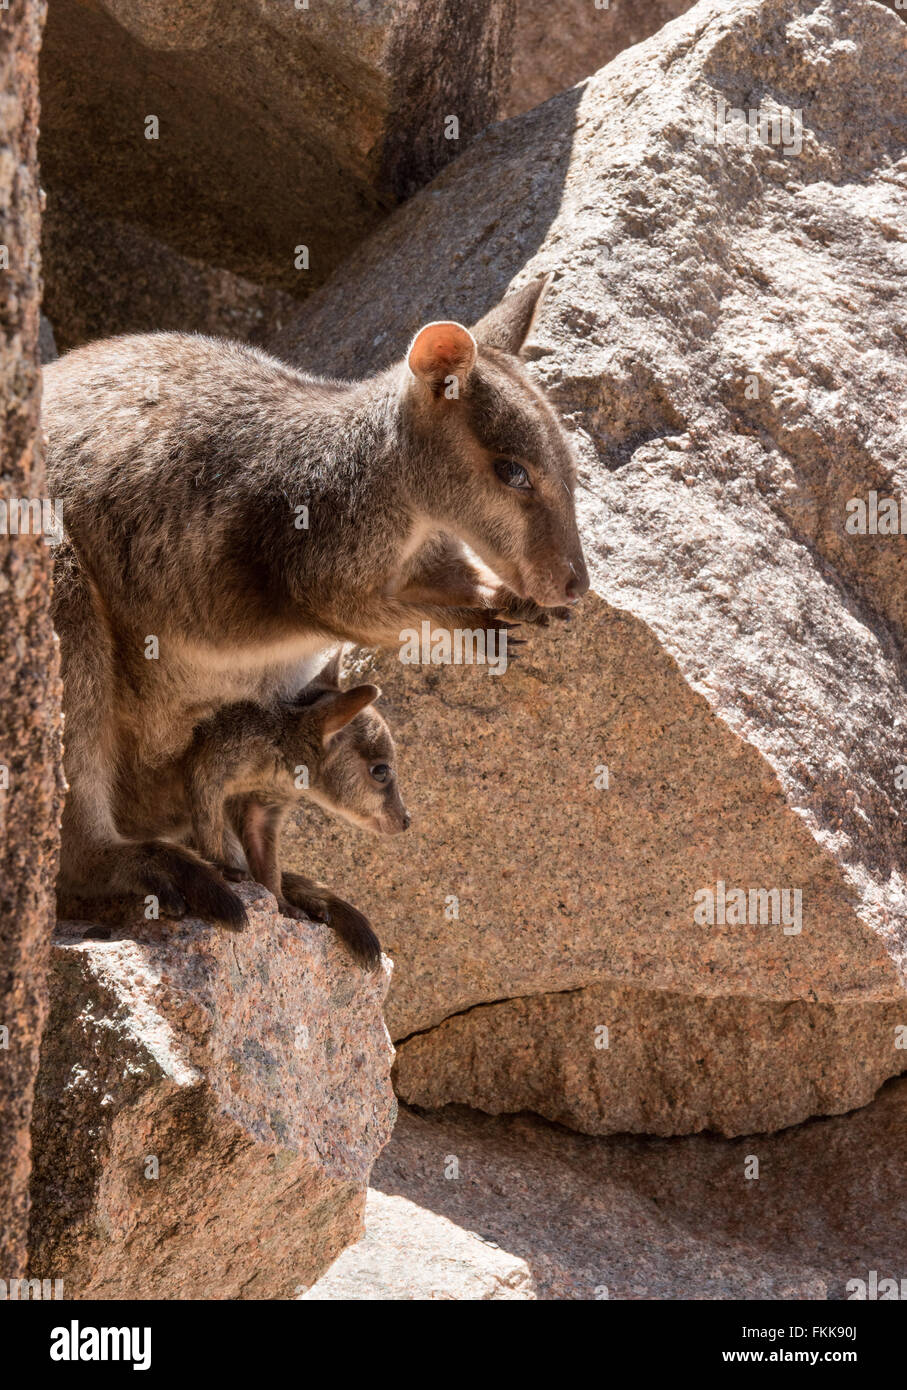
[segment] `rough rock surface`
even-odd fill
[[[666,1140],[625,1136],[597,1138],[574,1134],[529,1115],[490,1118],[456,1107],[425,1116],[402,1108],[395,1132],[373,1170],[371,1185],[385,1197],[399,1196],[473,1234],[528,1267],[537,1299],[843,1299],[851,1279],[907,1278],[907,1187],[902,1156],[907,1107],[907,1078],[889,1083],[871,1105],[851,1115],[815,1121],[779,1133],[730,1141],[704,1135]],[[358,1245],[343,1256],[343,1297],[355,1296]],[[366,1277],[371,1265],[362,1258],[360,1268]]]
[[[322,926],[281,918],[271,897],[255,886],[241,889],[250,910],[251,927],[238,934],[197,922],[144,923],[134,933],[63,923],[54,942],[49,1018],[36,1093],[30,1247],[32,1276],[63,1278],[69,1298],[289,1298],[314,1282],[348,1243],[360,1237],[366,1184],[373,1160],[390,1134],[396,1109],[388,1075],[393,1053],[380,1012],[390,969],[369,975],[352,964],[334,934]]]
[[[691,8],[691,0],[602,0],[599,8],[595,0],[519,0],[513,36],[513,58],[510,93],[502,112],[503,117],[522,114],[594,73],[627,48],[640,42]],[[907,0],[878,0],[899,16],[907,23]]]
[[[295,311],[298,301],[270,286],[262,287],[226,270],[180,254],[137,227],[89,211],[76,197],[51,189],[43,221],[43,248],[46,289],[43,306],[53,324],[61,353],[92,339],[124,333],[171,330],[224,336],[258,342]]]
[[[837,1004],[694,997],[609,983],[476,1007],[400,1044],[393,1073],[399,1098],[435,1108],[455,1101],[493,1114],[531,1110],[584,1132],[620,1132],[668,1135],[710,1130],[731,1136],[781,1128],[814,1115],[838,1112],[870,1102],[883,1081],[904,1065],[895,1052],[899,1037],[904,1047],[905,1004]]]
[[[535,1298],[531,1276],[525,1262],[409,1200],[370,1189],[366,1202],[364,1239],[344,1252],[313,1288],[301,1296],[301,1301],[327,1301],[530,1300]]]
[[[464,4],[451,0],[426,5],[417,0],[316,0],[304,7],[289,0],[244,0],[228,5],[192,0],[164,6],[154,0],[54,0],[42,58],[42,168],[51,200],[68,194],[83,203],[87,216],[112,222],[113,248],[89,243],[90,262],[112,280],[118,304],[130,296],[122,223],[134,226],[181,257],[304,297],[396,203],[423,185],[494,117],[509,80],[513,0]],[[58,305],[78,297],[58,282],[70,273],[65,250],[52,244],[67,228],[55,217],[48,227],[48,276],[53,318],[64,342],[72,340]],[[300,246],[308,247],[308,268],[296,268]],[[158,120],[157,138],[147,138],[149,116]],[[145,270],[157,276],[157,256]],[[455,115],[457,131],[445,123]]]
[[[519,0],[513,39],[514,50],[510,92],[503,114],[507,116],[521,114],[594,73],[628,47],[643,40],[691,7],[691,0],[610,0],[599,7],[593,0]]]
[[[38,122],[37,60],[44,15],[43,5],[12,0],[0,24],[0,426],[0,674],[0,1135],[0,1270],[7,1279],[24,1273],[29,1154],[29,1122],[40,1037],[47,1006],[45,978],[52,919],[61,790],[57,661],[48,608],[52,552],[31,520],[20,535],[18,502],[36,500],[40,517],[46,490],[39,428],[40,388],[38,346],[41,284],[39,259],[40,203],[36,149]]]
[[[395,358],[421,322],[449,315],[473,322],[513,284],[552,268],[557,275],[537,328],[533,367],[571,428],[580,463],[580,520],[595,588],[570,629],[537,633],[508,672],[402,667],[391,652],[375,662],[416,821],[402,861],[398,849],[305,820],[294,853],[369,911],[398,967],[387,1010],[392,1037],[404,1040],[478,1004],[489,1006],[465,1025],[478,1054],[472,1095],[483,1089],[513,999],[606,984],[674,994],[679,1037],[708,1029],[671,1068],[680,1092],[663,1105],[660,1080],[640,1074],[641,1096],[621,1101],[620,1114],[656,1114],[661,1133],[673,1124],[755,1130],[862,1103],[876,1081],[905,1067],[886,1007],[904,999],[907,923],[905,880],[907,535],[849,535],[847,500],[907,492],[903,424],[904,245],[907,238],[907,30],[872,0],[708,0],[614,62],[585,85],[489,132],[351,257],[342,277],[315,294],[276,346],[313,371],[359,376]],[[589,1034],[568,1069],[557,1068],[598,999],[547,1010],[549,1062],[520,1064],[516,1090],[548,1075],[549,1108],[603,1132],[624,1121],[596,1104],[601,1066]],[[697,894],[717,886],[802,893],[802,931],[752,921],[696,922]],[[715,121],[735,107],[788,118],[749,143]],[[745,1070],[755,1056],[782,1079],[777,1096],[750,1084]],[[722,1106],[716,1083],[728,1084],[736,1028],[740,1071]],[[665,1000],[641,1003],[636,1047],[644,1049],[646,1021]],[[828,1076],[812,1053],[811,1030],[823,1040]],[[502,1059],[522,1046],[518,1028],[502,1041]],[[779,1028],[780,1009],[796,1003],[795,1022]],[[631,994],[611,997],[624,1016]]]

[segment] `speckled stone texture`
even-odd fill
[[[904,1002],[837,1004],[696,996],[606,983],[478,1006],[400,1044],[393,1074],[399,1098],[429,1107],[461,1102],[493,1114],[530,1110],[587,1133],[685,1134],[705,1129],[729,1136],[784,1127],[814,1115],[840,1112],[870,1102],[884,1080],[904,1066]]]
[[[612,0],[597,7],[594,0],[519,0],[513,39],[514,51],[510,92],[503,116],[522,114],[598,70],[626,48],[641,41],[690,8],[692,0]]]
[[[344,1252],[330,1269],[299,1301],[434,1301],[532,1300],[536,1296],[526,1262],[406,1199],[370,1189],[366,1202],[364,1239]]]
[[[509,82],[514,0],[490,0],[464,5],[458,0],[312,0],[306,7],[289,0],[181,0],[164,6],[156,0],[56,0],[50,11],[42,61],[42,167],[52,213],[47,229],[48,311],[64,347],[74,344],[80,318],[90,313],[92,330],[110,333],[165,324],[141,319],[147,310],[147,281],[157,285],[169,320],[179,303],[165,273],[168,247],[178,267],[186,259],[298,297],[306,296],[397,203],[423,185],[494,119]],[[95,275],[111,285],[110,312],[105,320],[103,290],[66,254],[71,235],[59,200],[81,202],[85,219],[110,220],[110,231],[84,248]],[[203,299],[222,293],[223,312],[242,307],[252,292],[248,287],[215,285],[199,270]],[[127,228],[144,233],[153,250],[143,270]],[[158,139],[146,139],[146,118],[158,118]],[[183,328],[199,327],[188,304]],[[298,247],[309,248],[305,268]]]
[[[581,466],[578,508],[594,586],[571,627],[533,632],[520,660],[500,678],[482,669],[403,667],[390,652],[371,663],[400,746],[401,773],[415,822],[404,843],[383,844],[307,817],[293,840],[293,861],[325,876],[369,913],[398,967],[387,1008],[391,1036],[402,1041],[480,1004],[484,1012],[417,1046],[427,1064],[422,1091],[407,1063],[411,1100],[438,1103],[441,1075],[477,1103],[499,1058],[503,1103],[533,1104],[600,1132],[639,1116],[659,1134],[685,1129],[759,1130],[864,1103],[880,1078],[903,1071],[907,1055],[888,1026],[904,1001],[907,918],[905,834],[907,535],[850,535],[845,528],[849,498],[905,493],[903,334],[907,221],[907,29],[875,0],[707,0],[577,88],[488,133],[382,228],[274,343],[307,369],[360,376],[400,355],[418,324],[447,315],[474,322],[514,283],[556,271],[529,356],[571,431]],[[688,1041],[665,1077],[629,1065],[640,1091],[614,1104],[588,1024],[610,1026],[592,999],[539,1007],[548,1032],[536,1033],[507,1001],[607,984],[630,1050],[642,1055],[652,1011],[671,1005],[633,992],[670,991],[677,1012],[668,1029]],[[695,921],[697,894],[718,886],[802,893],[802,931],[786,935],[781,923]],[[786,155],[770,136],[747,145],[714,133],[719,102],[794,118]],[[625,1023],[634,1000],[640,1009],[636,1039]]]
[[[64,1278],[67,1298],[288,1299],[313,1283],[347,1244],[361,1236],[365,1190],[372,1162],[390,1134],[397,1109],[388,1077],[393,1053],[380,1012],[390,967],[371,975],[354,966],[333,933],[322,926],[280,918],[273,899],[257,886],[239,888],[250,910],[251,926],[240,934],[194,921],[144,924],[132,931],[63,923],[55,939],[51,983],[52,1008],[42,1052],[35,1107],[30,1262],[33,1277]]]
[[[5,509],[0,535],[0,1031],[0,1064],[0,1277],[19,1277],[24,1271],[29,1161],[29,1122],[40,1037],[47,1006],[45,978],[53,909],[61,789],[57,660],[48,607],[52,553],[41,534],[12,534]],[[39,424],[40,396],[38,344],[41,285],[39,257],[40,201],[36,148],[38,125],[37,59],[44,17],[44,5],[13,0],[0,19],[0,241],[7,266],[0,268],[0,501],[43,500],[46,490]]]
[[[297,308],[297,301],[271,286],[258,285],[231,272],[177,252],[138,227],[91,210],[67,192],[52,187],[48,195],[43,224],[43,260],[47,290],[43,305],[53,321],[60,353],[93,339],[124,333],[168,330],[209,334],[259,342]]]
[[[384,1197],[384,1221],[372,1240],[391,1247],[389,1197],[403,1198],[434,1218],[442,1217],[529,1270],[531,1293],[540,1300],[708,1299],[841,1300],[856,1292],[849,1281],[907,1277],[907,1185],[903,1161],[903,1137],[907,1114],[907,1078],[889,1083],[872,1104],[850,1115],[814,1121],[779,1133],[729,1141],[707,1135],[666,1139],[580,1136],[529,1114],[492,1118],[457,1107],[421,1115],[402,1108],[393,1137],[374,1167],[371,1184]],[[359,1298],[371,1278],[382,1288],[396,1280],[394,1264],[376,1273],[367,1242],[348,1251],[322,1284],[328,1297]],[[411,1270],[412,1297],[423,1297],[417,1269]],[[402,1220],[396,1238],[405,1238]]]

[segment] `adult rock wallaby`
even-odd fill
[[[299,664],[334,641],[391,646],[425,618],[448,629],[498,625],[500,609],[530,617],[575,601],[589,587],[574,510],[574,460],[555,414],[518,362],[547,281],[543,279],[508,297],[470,331],[456,322],[431,323],[419,330],[404,360],[368,380],[351,383],[315,379],[238,342],[167,333],[110,339],[79,348],[45,369],[44,408],[52,496],[61,499],[67,540],[58,549],[54,604],[64,680],[66,802],[63,821],[60,886],[64,898],[154,894],[164,914],[196,913],[236,925],[244,920],[243,906],[215,869],[189,850],[156,837],[132,841],[123,834],[131,789],[183,754],[199,721],[232,700],[266,700],[300,687]],[[492,584],[466,556],[465,541],[498,578]]]

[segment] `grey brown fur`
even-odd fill
[[[62,500],[67,539],[59,549],[54,605],[63,661],[67,779],[60,888],[68,896],[156,894],[164,912],[194,911],[228,923],[242,921],[242,904],[217,872],[192,851],[161,839],[159,829],[136,838],[128,827],[147,787],[173,774],[200,721],[238,699],[266,704],[298,688],[300,665],[331,642],[391,645],[425,618],[446,629],[502,625],[501,610],[544,620],[544,611],[574,600],[589,586],[574,516],[574,459],[556,417],[517,360],[545,285],[540,281],[506,300],[475,327],[475,341],[457,324],[421,330],[407,360],[362,383],[315,380],[256,350],[236,343],[170,333],[109,340],[78,349],[46,369],[44,414],[52,495]],[[529,492],[504,485],[494,468],[498,458],[518,460],[532,478]],[[497,578],[468,559],[465,541]],[[149,636],[159,644],[156,659],[146,657]],[[310,529],[296,527],[306,507]]]

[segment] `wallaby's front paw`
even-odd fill
[[[495,631],[499,633],[508,633],[519,625],[519,620],[513,615],[494,608],[477,608],[463,611],[459,616],[456,626],[468,629],[483,629],[487,631]]]
[[[569,621],[571,617],[570,609],[566,607],[544,608],[531,599],[523,599],[503,585],[496,591],[491,605],[508,619],[542,627],[548,627],[553,619]]]

